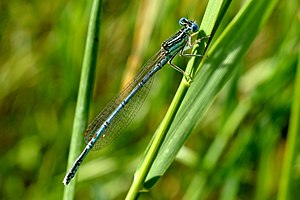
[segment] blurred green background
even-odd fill
[[[65,174],[74,113],[89,16],[92,1],[15,1],[0,1],[0,154],[0,199],[61,199],[64,187],[62,181]],[[143,195],[141,199],[181,199],[199,170],[198,166],[215,137],[222,128],[236,105],[251,101],[249,109],[223,155],[219,165],[212,175],[208,174],[210,180],[206,185],[204,199],[228,199],[225,194],[232,194],[240,199],[274,199],[277,195],[293,97],[298,55],[295,45],[299,42],[297,26],[292,25],[292,20],[299,22],[299,8],[290,6],[297,1],[280,1],[273,13],[240,64],[240,69],[224,88],[188,141],[185,147],[164,177],[158,183],[150,193]],[[90,120],[117,94],[124,84],[130,80],[141,65],[160,48],[160,44],[179,28],[178,19],[185,16],[200,23],[207,2],[191,0],[181,1],[105,1],[102,6],[99,54],[96,73],[93,99],[91,103]],[[123,199],[130,185],[134,172],[152,135],[162,119],[169,105],[181,79],[181,74],[166,66],[156,77],[150,93],[143,106],[122,137],[108,147],[100,151],[91,152],[79,170],[79,176],[75,199]],[[233,1],[230,6],[214,38],[217,38],[242,6],[242,1]],[[174,62],[179,66],[185,66],[188,58],[176,58]],[[300,163],[295,172],[295,178],[300,177]]]

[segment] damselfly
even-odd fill
[[[67,185],[75,175],[80,165],[91,149],[99,149],[103,148],[112,142],[117,137],[118,137],[123,130],[130,122],[142,104],[146,96],[153,79],[151,77],[166,64],[170,65],[185,76],[188,81],[191,81],[191,77],[180,68],[172,63],[173,59],[179,52],[181,56],[199,56],[201,55],[188,54],[184,54],[184,51],[191,48],[194,44],[199,42],[202,39],[196,40],[192,45],[191,41],[191,37],[196,34],[198,30],[198,26],[196,23],[185,18],[180,18],[179,23],[182,27],[178,32],[162,43],[160,50],[142,67],[138,74],[124,89],[116,98],[112,100],[92,122],[88,127],[85,133],[85,141],[87,144],[83,151],[75,161],[73,165],[66,175],[63,181],[64,185]]]

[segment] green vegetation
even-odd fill
[[[17,1],[1,2],[0,35],[0,131],[1,166],[0,171],[0,199],[62,199],[63,195],[65,199],[124,199],[126,195],[129,200],[138,195],[140,199],[294,199],[300,196],[299,138],[300,124],[299,4],[297,0],[285,1],[221,1],[158,1],[103,1],[101,6],[100,32],[99,44],[88,42],[95,45],[90,58],[84,57],[87,37],[92,7],[92,2],[67,2],[55,1],[23,2]],[[91,152],[79,169],[78,178],[65,188],[62,181],[66,171],[70,149],[69,164],[83,148],[83,130],[86,125],[120,90],[134,75],[141,65],[160,48],[160,44],[179,28],[178,21],[180,17],[195,19],[200,26],[199,38],[205,35],[211,36],[194,51],[205,55],[202,59],[189,59],[178,56],[173,62],[193,75],[193,82],[188,86],[181,74],[166,65],[156,76],[154,84],[144,104],[131,124],[119,139],[103,150]],[[81,92],[77,101],[80,81]],[[95,70],[93,63],[98,59]],[[136,173],[137,169],[145,174]],[[137,179],[133,183],[133,174]],[[131,187],[131,194],[126,194]],[[147,193],[138,194],[140,190]]]

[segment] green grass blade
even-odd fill
[[[139,190],[146,177],[155,158],[170,126],[183,99],[189,87],[189,85],[184,77],[183,78],[181,84],[179,87],[171,105],[166,115],[161,124],[157,130],[148,148],[143,161],[138,170],[136,171],[134,180],[132,184],[126,197],[126,199],[135,199],[139,193]],[[202,32],[198,34],[198,38],[204,36],[202,35],[207,35],[211,34],[213,29],[222,5],[224,1],[220,0],[219,1],[212,3],[212,1],[209,3],[203,20],[206,20],[212,22],[200,28]],[[193,65],[189,65],[186,70],[187,73],[193,75]],[[203,45],[201,51],[203,53],[205,47]],[[149,186],[145,187],[149,189]],[[198,53],[199,51],[198,47]]]
[[[89,104],[93,89],[94,72],[96,67],[97,57],[99,38],[100,26],[101,0],[94,0],[91,13],[86,44],[81,74],[78,96],[76,107],[75,116],[74,118],[72,135],[69,153],[68,164],[67,169],[68,171],[79,154],[80,154],[83,140],[82,138],[87,124],[88,116]],[[67,187],[64,188],[64,199],[74,199],[76,180],[76,175]]]
[[[184,100],[172,125],[165,141],[147,177],[146,181],[156,180],[163,175],[175,158],[177,153],[191,133],[193,129],[201,119],[206,111],[212,103],[218,93],[233,74],[239,61],[243,56],[270,15],[278,0],[271,1],[248,1],[219,38],[211,49],[207,53],[207,58],[198,74],[195,76],[194,81],[186,95]]]
[[[289,126],[288,137],[286,145],[284,161],[283,162],[283,167],[281,176],[281,180],[279,185],[278,200],[286,200],[293,199],[297,196],[299,196],[299,191],[300,183],[299,176],[295,175],[299,173],[299,166],[300,132],[300,64],[300,60],[299,47],[297,50],[298,52],[297,71],[296,75],[293,102],[292,106]],[[294,34],[299,34],[299,21],[295,20],[295,24],[294,28],[295,28]],[[298,37],[298,45],[299,43],[299,35]]]

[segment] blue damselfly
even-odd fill
[[[196,40],[192,45],[191,41],[191,37],[196,34],[198,30],[198,26],[196,23],[185,18],[180,18],[179,23],[182,27],[178,32],[162,43],[160,50],[142,67],[138,74],[123,90],[116,98],[111,101],[91,123],[88,127],[85,133],[85,141],[87,144],[83,151],[75,161],[73,165],[66,175],[63,181],[64,185],[67,185],[75,175],[80,165],[91,149],[102,149],[113,141],[131,121],[135,114],[142,104],[146,96],[153,79],[151,77],[166,64],[170,65],[185,76],[188,81],[191,81],[191,77],[180,68],[171,62],[178,53],[183,56],[199,56],[201,55],[188,54],[184,54],[184,51],[191,48],[194,44],[199,42],[202,39]]]

